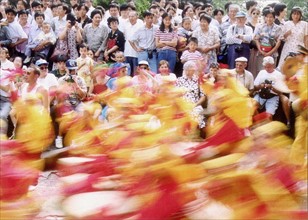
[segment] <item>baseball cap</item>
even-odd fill
[[[70,59],[66,61],[66,65],[67,69],[71,70],[75,70],[79,67],[77,67],[77,63],[76,60]]]
[[[237,18],[242,17],[246,17],[246,13],[242,12],[244,11],[240,11],[238,12],[237,12],[235,17]]]
[[[262,65],[265,66],[267,64],[274,64],[275,62],[273,58],[274,57],[268,56],[263,58],[263,62]]]
[[[128,67],[129,64],[123,63],[116,63],[112,65],[112,67],[111,65],[109,70],[107,74],[107,75],[111,77],[116,77],[117,74],[115,73],[119,72],[117,71],[125,67]]]
[[[35,64],[36,66],[47,65],[48,65],[48,62],[47,61],[43,59],[40,59],[36,61]]]
[[[138,65],[138,66],[142,65],[146,65],[149,66],[149,63],[147,61],[143,60],[139,62]]]
[[[236,60],[235,58],[235,62],[248,62],[247,58],[243,57],[238,57]]]

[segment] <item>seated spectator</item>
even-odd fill
[[[282,93],[274,86],[277,84],[282,82],[284,78],[283,77],[283,76],[279,71],[275,70],[275,62],[273,57],[268,56],[263,59],[263,63],[264,69],[259,72],[254,82],[255,89],[258,93],[254,96],[254,99],[258,104],[259,109],[265,107],[265,111],[271,115],[272,116],[274,115],[278,107],[279,101],[279,95]]]
[[[154,77],[158,84],[159,85],[163,84],[165,81],[168,82],[173,81],[175,84],[175,82],[177,78],[175,74],[170,72],[169,63],[167,61],[163,60],[162,59],[159,63],[158,69],[159,73],[154,76]]]
[[[136,92],[139,94],[142,94],[146,92],[153,93],[155,90],[155,86],[152,74],[150,71],[149,67],[149,63],[146,61],[140,61],[138,64],[137,71],[136,71],[134,76],[132,79],[133,86],[136,88]]]
[[[89,12],[89,8],[84,4],[77,6],[77,9],[79,13],[79,19],[78,17],[77,21],[81,26],[81,28],[84,28],[86,24],[91,23],[92,21],[87,15],[88,10]]]
[[[58,79],[63,76],[67,73],[66,64],[65,64],[67,60],[67,57],[62,55],[61,55],[57,56],[57,57],[55,61],[56,63],[55,67],[56,66],[54,70],[51,73],[55,75]]]

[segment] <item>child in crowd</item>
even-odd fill
[[[128,73],[127,73],[130,77],[131,75],[131,69],[129,64],[125,62],[125,57],[123,52],[122,51],[118,51],[116,52],[115,53],[115,59],[116,63],[110,65],[111,69],[113,66],[117,66],[120,62],[121,63],[127,66]]]
[[[177,78],[175,74],[174,73],[170,73],[170,70],[168,61],[164,60],[161,60],[159,63],[159,69],[158,67],[159,73],[160,74],[156,74],[154,77],[158,84],[159,85],[163,84],[165,82],[163,81],[168,82],[173,81],[175,82]]]
[[[219,64],[217,63],[212,63],[210,66],[209,73],[207,73],[204,75],[204,79],[209,81],[213,83],[214,83],[219,70]]]
[[[51,26],[48,22],[44,22],[42,26],[42,32],[39,33],[33,42],[28,43],[25,50],[25,55],[27,56],[24,62],[25,63],[29,63],[31,59],[31,57],[32,49],[43,43],[48,43],[55,44],[56,40],[56,37],[53,32],[51,28]],[[49,52],[49,48],[47,48],[40,52],[47,56],[48,52]]]
[[[193,37],[192,36],[189,40],[188,45],[188,50],[185,50],[182,55],[180,59],[183,64],[188,61],[194,61],[203,60],[203,58],[202,54],[198,51],[197,50],[198,46],[198,42],[197,38]]]
[[[192,34],[191,27],[191,25],[192,21],[190,17],[184,17],[182,21],[182,27],[179,27],[178,30],[178,34],[179,38],[177,47],[178,51],[183,51],[185,50],[189,40]]]
[[[85,82],[87,87],[87,91],[89,91],[89,89],[93,83],[92,71],[93,71],[94,64],[92,59],[87,55],[88,53],[88,46],[85,44],[81,44],[79,48],[80,58],[79,56],[76,60],[78,68],[77,71],[77,75],[84,79]]]
[[[1,48],[0,49],[0,70],[4,70],[8,71],[10,70],[14,70],[15,68],[14,64],[9,59],[10,55],[9,57],[9,52],[7,48],[3,47]]]

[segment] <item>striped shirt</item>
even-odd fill
[[[176,31],[170,32],[169,31],[167,32],[166,30],[163,32],[158,29],[155,35],[155,38],[157,38],[161,41],[171,41],[175,38],[178,38],[178,35]],[[165,46],[161,48],[158,49],[161,50],[167,50],[167,49],[171,50],[176,51],[176,48],[174,47],[169,46]]]
[[[180,59],[181,59],[182,62],[184,59],[185,63],[187,61],[191,61],[202,60],[203,58],[202,54],[199,51],[191,52],[189,50],[185,50],[182,55]]]

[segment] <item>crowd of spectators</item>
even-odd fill
[[[60,0],[50,0],[35,1],[18,0],[15,6],[8,1],[2,0],[0,8],[1,21],[0,26],[1,98],[1,118],[7,120],[11,109],[10,92],[16,89],[25,100],[28,93],[38,93],[44,107],[49,111],[62,104],[67,107],[56,112],[57,118],[65,111],[74,110],[82,103],[107,89],[114,89],[114,79],[128,75],[132,77],[132,82],[139,90],[139,94],[157,91],[156,83],[161,84],[166,76],[175,81],[175,85],[189,89],[185,97],[200,107],[206,100],[206,94],[200,88],[198,79],[202,73],[207,80],[216,81],[217,71],[221,68],[229,68],[238,82],[244,85],[256,102],[263,106],[269,114],[274,115],[280,98],[284,103],[284,111],[288,119],[288,98],[281,98],[283,92],[274,87],[275,82],[284,80],[280,71],[286,58],[291,54],[297,55],[298,45],[308,48],[308,26],[303,17],[302,8],[294,7],[288,14],[286,5],[282,3],[272,4],[260,9],[256,0],[246,1],[245,11],[238,4],[227,3],[224,9],[216,8],[209,3],[186,3],[180,6],[178,0],[154,0],[148,10],[138,13],[132,0],[120,5],[112,0],[106,9],[99,5],[95,7],[92,0],[64,2]],[[18,81],[10,82],[6,76],[12,69],[21,69],[25,76]],[[257,93],[266,87],[271,89],[270,97],[261,96]],[[54,96],[62,87],[69,95],[65,98]],[[111,68],[105,73],[94,70],[101,65]],[[203,116],[198,118],[200,128],[207,126]]]

